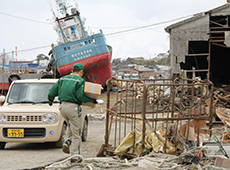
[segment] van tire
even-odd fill
[[[0,142],[0,151],[2,148],[3,150],[6,144],[6,142]]]

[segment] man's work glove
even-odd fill
[[[99,103],[97,102],[96,99],[92,99],[92,103],[95,104]]]
[[[53,102],[49,101],[49,106],[52,106]]]

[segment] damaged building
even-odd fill
[[[170,33],[170,48],[171,64],[173,76],[181,76],[182,74],[188,78],[200,77],[203,80],[207,79],[214,83],[214,87],[221,87],[224,85],[229,85],[230,83],[229,65],[230,61],[230,7],[229,3],[228,3],[211,10],[193,15],[193,17],[187,19],[171,25],[165,28],[166,32]]]

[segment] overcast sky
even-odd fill
[[[225,4],[228,0],[140,0],[77,0],[79,9],[81,16],[86,18],[86,30],[92,30],[93,33],[98,33],[101,28],[106,37],[107,44],[111,45],[113,49],[113,58],[120,58],[124,59],[128,57],[137,57],[142,56],[147,59],[155,57],[158,53],[166,53],[169,49],[169,34],[165,32],[164,28],[179,21],[168,22],[164,24],[157,24],[162,22],[171,21],[183,17],[192,15],[197,13],[204,12]],[[0,55],[5,50],[11,58],[12,56],[11,51],[15,50],[16,45],[18,50],[17,57],[18,60],[34,60],[38,54],[43,54],[47,55],[51,47],[49,47],[52,43],[56,44],[57,39],[57,35],[51,23],[52,17],[52,13],[50,4],[54,5],[54,0],[0,0],[0,19],[1,23],[0,42]],[[115,33],[121,31],[153,24],[157,25],[150,27],[133,31],[129,31],[124,33]]]

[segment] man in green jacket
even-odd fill
[[[61,103],[59,107],[59,109],[62,115],[66,121],[67,123],[67,128],[65,136],[64,134],[63,152],[65,153],[69,153],[72,155],[80,154],[81,142],[82,141],[81,136],[81,129],[82,125],[81,110],[80,106],[83,102],[85,103],[90,102],[97,103],[95,99],[91,99],[85,95],[84,94],[84,86],[85,82],[83,78],[82,77],[84,74],[84,67],[82,64],[78,63],[74,65],[71,74],[60,78],[53,86],[50,90],[48,94],[49,105],[51,106],[53,101],[56,96],[58,96],[58,98]],[[71,147],[69,147],[70,145],[71,143]]]

